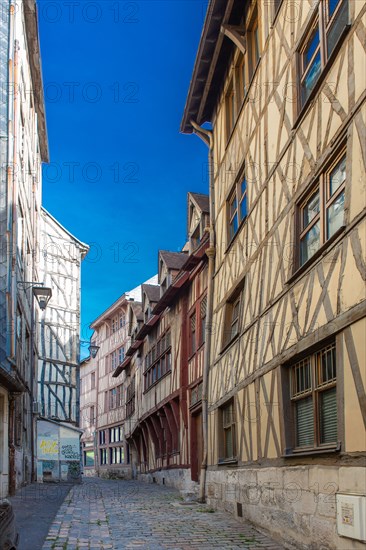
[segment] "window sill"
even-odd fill
[[[232,459],[227,459],[219,460],[218,462],[218,466],[231,465],[237,465],[238,463],[238,459],[234,458]]]
[[[293,282],[301,275],[314,263],[321,257],[326,255],[329,251],[329,247],[336,241],[338,237],[344,233],[346,227],[347,226],[343,225],[335,232],[333,236],[329,239],[320,247],[318,251],[311,256],[307,261],[298,268],[296,270],[286,282],[286,284],[290,284]]]
[[[336,453],[341,451],[341,443],[337,443],[339,444],[328,447],[320,447],[312,449],[306,450],[291,450],[286,454],[282,455],[282,458],[291,458],[311,456],[319,455],[323,454]]]
[[[319,77],[319,78],[309,96],[302,106],[299,107],[298,115],[292,128],[295,131],[304,118],[307,112],[311,106],[324,81],[326,76],[330,69],[333,64],[334,60],[340,49],[344,40],[350,29],[352,25],[346,25],[337,42]],[[301,93],[301,88],[299,84],[298,89],[300,95]],[[301,98],[299,98],[299,106],[300,104]]]

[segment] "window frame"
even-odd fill
[[[218,439],[219,443],[218,464],[237,462],[237,429],[235,400],[232,398],[222,405],[219,409],[219,437]],[[227,437],[229,430],[231,434],[232,450],[232,454],[230,457],[228,452]],[[225,411],[230,408],[231,410],[231,422],[225,423]]]
[[[338,408],[337,355],[336,339],[333,339],[312,350],[292,361],[289,365],[285,367],[288,379],[288,384],[283,388],[287,393],[286,399],[289,404],[289,413],[285,419],[285,428],[287,432],[287,437],[291,448],[286,450],[286,456],[293,456],[297,454],[310,453],[308,454],[330,451],[339,450],[339,416],[341,412]],[[337,424],[337,429],[336,440],[333,442],[321,442],[321,394],[335,388],[336,390]],[[311,397],[311,404],[313,416],[313,433],[314,439],[313,444],[305,445],[298,445],[297,439],[298,435],[297,431],[296,404]],[[323,353],[333,350],[333,359],[332,371],[336,375],[322,383],[319,378],[321,367],[321,357]],[[294,391],[296,387],[296,369],[302,369],[305,362],[308,362],[310,376],[309,381],[311,385],[297,392]]]
[[[146,353],[144,361],[144,393],[148,390],[167,374],[171,372],[172,363],[171,360],[171,334],[170,327],[167,327],[162,333],[151,345],[149,351]],[[158,374],[158,362],[160,366]],[[168,357],[170,358],[168,362]]]
[[[335,53],[344,36],[345,32],[350,26],[350,17],[349,0],[340,0],[334,12],[330,18],[328,13],[329,0],[320,0],[310,20],[306,30],[297,51],[297,61],[298,83],[299,92],[298,95],[298,113],[300,114],[316,92],[318,85],[326,71],[327,65],[329,61]],[[312,31],[317,25],[319,36],[320,62],[320,71],[311,90],[304,97],[304,90],[303,85],[305,74],[303,70],[303,63],[302,56],[310,39]],[[344,26],[340,28],[340,33],[329,53],[327,39],[329,33],[337,19],[337,15],[342,14],[342,9],[344,5],[347,11],[347,21]],[[306,72],[307,72],[312,63],[309,63]],[[311,58],[315,60],[315,53]]]
[[[345,198],[347,179],[347,151],[344,144],[324,167],[319,174],[315,181],[297,203],[297,239],[296,262],[294,262],[294,267],[295,271],[302,268],[316,258],[321,250],[339,234],[346,225],[345,216],[345,208],[343,202],[343,223],[328,237],[328,211],[333,206],[343,193]],[[312,255],[307,257],[305,261],[302,258],[302,243],[311,230],[319,221],[319,247]],[[318,191],[319,195],[319,212],[304,226],[304,208],[308,205],[310,200]],[[335,170],[344,160],[345,164],[345,178],[332,195],[330,192],[330,181],[331,175]]]
[[[243,279],[226,302],[224,308],[224,322],[222,340],[221,353],[225,352],[228,347],[239,337],[242,326],[242,320],[243,306],[245,283],[245,279]],[[237,323],[237,329],[234,335],[232,331],[234,323]],[[233,316],[237,304],[238,306],[238,314],[234,319]]]
[[[260,21],[258,9],[258,3],[256,3],[252,11],[247,28],[247,50],[248,68],[249,82],[251,82],[257,67],[260,61],[261,57],[261,48]]]
[[[229,81],[225,94],[225,107],[226,129],[226,141],[228,142],[233,131],[236,122],[237,114],[235,87],[234,76],[232,75]]]
[[[233,241],[239,232],[242,225],[248,217],[248,184],[245,169],[245,167],[241,169],[239,177],[236,180],[226,200],[227,230],[227,237],[228,247]],[[237,226],[236,230],[230,230],[235,217],[237,220]],[[245,200],[246,204],[245,213],[242,217],[241,208],[242,204]],[[231,206],[236,201],[236,207],[232,212]],[[242,192],[242,186],[245,182],[245,190]]]
[[[189,319],[189,357],[191,357],[196,353],[198,348],[197,343],[198,345],[198,340],[197,335],[198,337],[197,324],[197,315],[196,308],[194,308],[193,312],[190,314]]]

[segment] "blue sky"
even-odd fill
[[[73,2],[39,0],[38,6],[48,133],[51,163],[43,168],[43,205],[79,239],[91,245],[91,250],[82,267],[82,338],[90,337],[85,327],[125,291],[136,286],[157,272],[157,249],[180,250],[186,238],[186,195],[188,191],[207,192],[207,149],[197,137],[181,135],[179,129],[207,5],[207,1],[197,0],[90,1],[80,0]]]

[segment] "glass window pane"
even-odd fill
[[[254,46],[255,48],[254,53],[255,57],[254,62],[255,60],[255,65],[258,63],[260,55],[259,40],[259,26],[257,25],[254,31]]]
[[[335,443],[337,440],[337,412],[336,389],[335,387],[331,389],[320,393],[320,442],[324,444],[327,443]]]
[[[237,208],[237,201],[235,196],[232,201],[230,203],[230,219],[233,216]]]
[[[319,33],[319,31],[318,24],[314,29],[308,41],[303,53],[303,67],[304,73],[311,60],[320,44]]]
[[[337,7],[341,0],[328,0],[328,13],[330,18],[333,14],[336,8]]]
[[[321,61],[320,50],[314,59],[308,72],[303,82],[303,101],[306,101],[315,85],[318,79],[321,72]]]
[[[230,239],[232,239],[236,233],[238,229],[238,219],[236,214],[230,224]]]
[[[244,178],[241,183],[240,190],[241,197],[245,194],[247,186],[246,179]]]
[[[247,196],[245,195],[242,200],[240,206],[240,219],[242,220],[246,218],[247,216]]]
[[[343,226],[344,220],[344,192],[342,192],[327,210],[327,237],[328,239],[335,234],[338,229]]]
[[[301,265],[303,264],[314,255],[320,246],[320,222],[318,221],[306,234],[301,240],[300,245],[300,259]]]
[[[225,458],[232,458],[233,456],[233,449],[232,432],[231,428],[225,430],[225,439],[226,445],[225,454]]]
[[[329,58],[334,49],[343,31],[347,25],[349,21],[348,8],[348,0],[343,0],[343,3],[335,17],[327,34],[327,54]],[[330,3],[334,3],[334,1]]]
[[[298,447],[311,446],[314,444],[314,421],[313,402],[312,397],[307,397],[309,398],[302,399],[296,402],[296,444]]]
[[[315,217],[316,217],[320,210],[320,195],[318,190],[315,194],[311,196],[307,203],[302,210],[303,213],[302,226],[304,230]]]
[[[332,171],[330,174],[330,196],[332,196],[339,187],[345,182],[346,176],[346,157],[343,157],[342,159]]]

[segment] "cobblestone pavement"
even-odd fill
[[[148,550],[233,549],[265,549],[279,550],[283,548],[255,530],[251,525],[240,523],[227,513],[214,511],[206,505],[194,504],[181,504],[182,500],[177,490],[163,486],[133,481],[89,479],[84,480],[82,485],[74,486],[66,498],[50,528],[43,550],[95,550],[112,549],[117,550],[138,548]]]

